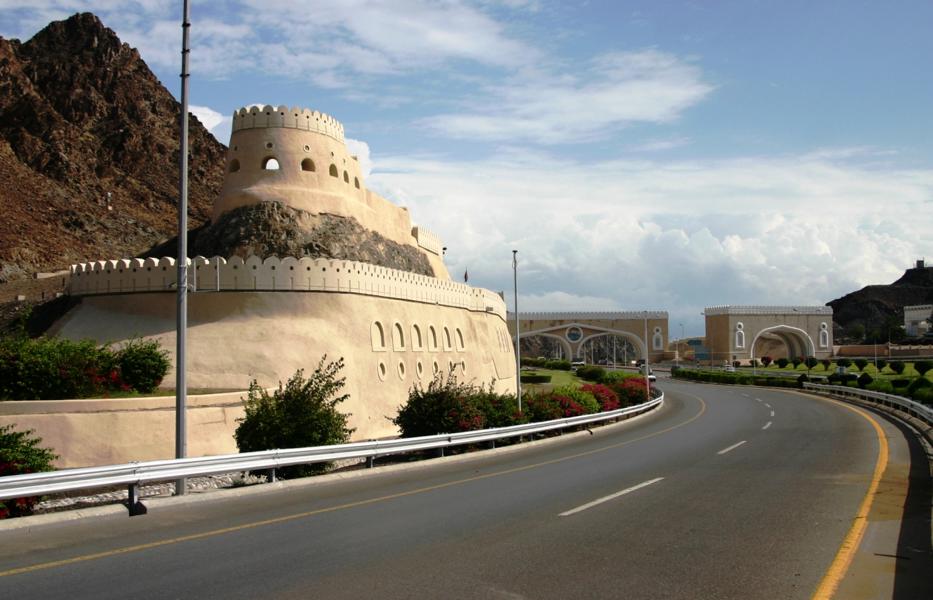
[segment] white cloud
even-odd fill
[[[649,49],[633,52],[619,52],[601,56],[578,68],[559,73],[531,71],[507,84],[488,85],[482,107],[468,107],[463,111],[429,117],[422,122],[428,127],[451,137],[487,140],[522,140],[550,144],[585,141],[610,135],[619,127],[635,123],[667,123],[676,119],[683,111],[699,102],[713,90],[713,86],[703,80],[701,70],[693,64],[668,53]]]
[[[229,142],[232,126],[232,117],[226,116],[215,110],[205,106],[189,105],[190,112],[195,115],[208,131],[211,132],[218,141],[225,145]]]
[[[933,243],[933,170],[876,170],[825,154],[793,157],[692,161],[608,161],[593,164],[571,163],[538,155],[532,160],[518,160],[512,155],[498,155],[482,161],[454,163],[399,156],[378,160],[369,185],[392,199],[403,200],[416,220],[439,233],[449,249],[447,257],[453,274],[469,268],[471,284],[511,291],[511,249],[519,248],[521,304],[527,311],[575,307],[595,309],[665,309],[696,333],[702,332],[699,313],[706,306],[726,304],[824,303],[868,284],[891,282]]]
[[[370,149],[368,144],[362,141],[350,138],[345,139],[347,148],[351,156],[356,156],[359,162],[364,178],[368,178],[372,172],[373,164],[370,154]]]

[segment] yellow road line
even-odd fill
[[[666,433],[689,424],[704,414],[706,410],[706,403],[700,398],[691,394],[683,394],[691,396],[700,402],[701,408],[697,414],[682,423],[630,440],[559,458],[524,466],[466,478],[411,490],[304,512],[178,537],[59,560],[22,567],[0,572],[0,577],[15,575],[140,551],[178,543],[186,542],[259,527],[287,522],[326,513],[368,505],[490,478],[516,473],[596,454],[627,445]]]
[[[828,600],[833,597],[845,575],[861,542],[868,525],[868,518],[877,489],[888,462],[888,445],[886,437],[880,425],[870,414],[849,404],[833,400],[833,402],[851,410],[864,418],[874,427],[879,443],[879,452],[872,479],[868,489],[861,503],[852,525],[844,539],[835,557],[816,590],[810,600]]]

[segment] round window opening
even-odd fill
[[[406,368],[404,362],[400,361],[399,361],[397,369],[399,378],[404,380],[406,372]]]
[[[423,363],[419,360],[416,365],[416,372],[419,378],[423,376],[424,370]]]
[[[380,380],[384,380],[386,376],[387,372],[387,368],[384,362],[379,362],[378,367],[378,373]]]
[[[575,326],[567,329],[566,334],[566,339],[571,342],[576,342],[580,341],[583,337],[583,333],[581,328]]]

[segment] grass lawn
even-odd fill
[[[913,362],[905,362],[905,368],[902,374],[899,375],[890,369],[890,360],[887,365],[880,374],[871,361],[864,369],[864,371],[860,371],[853,365],[848,366],[848,372],[858,375],[862,372],[868,373],[872,378],[893,379],[918,377],[919,373],[913,368]],[[795,369],[792,364],[788,364],[783,370],[773,364],[766,368],[761,366],[757,367],[757,371],[761,373],[777,372],[790,373],[807,373],[806,365],[802,364]],[[837,366],[834,361],[828,369],[824,369],[823,365],[819,364],[809,371],[811,375],[828,375],[835,372]],[[926,372],[925,377],[933,382],[933,370]],[[743,371],[747,370],[751,370],[751,367],[742,367]]]
[[[586,382],[577,377],[572,371],[543,369],[544,368],[537,368],[533,369],[523,369],[522,372],[547,375],[551,375],[551,382],[546,384],[538,384],[522,383],[523,391],[536,392],[550,391],[554,388],[568,385],[581,386]]]

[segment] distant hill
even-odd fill
[[[864,333],[871,335],[874,331],[881,334],[881,341],[887,341],[887,331],[890,326],[898,326],[903,324],[903,306],[933,303],[933,267],[919,266],[906,270],[903,276],[889,285],[870,285],[828,303],[834,310],[834,321],[839,329],[836,338],[844,341],[847,333],[863,328]]]
[[[36,271],[56,270],[86,259],[131,257],[176,234],[179,144],[178,125],[180,105],[144,63],[136,50],[125,44],[93,14],[85,13],[52,23],[25,43],[0,37],[0,202],[4,209],[0,225],[0,283],[26,278]],[[225,147],[214,139],[195,117],[190,118],[190,172],[189,217],[193,227],[206,221],[222,184]]]

